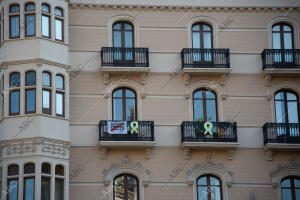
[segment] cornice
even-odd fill
[[[293,7],[222,7],[208,6],[204,7],[198,6],[165,6],[157,5],[159,6],[149,5],[124,5],[102,4],[80,3],[70,3],[69,6],[72,9],[88,9],[101,10],[99,9],[106,10],[135,10],[142,11],[140,10],[149,11],[174,11],[197,12],[250,12],[285,12],[291,12],[293,11],[300,12],[300,7],[295,6]]]

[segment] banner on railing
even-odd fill
[[[127,122],[125,121],[119,121],[117,122],[113,121],[109,121],[107,122],[108,128],[108,134],[126,134],[128,133],[127,126]]]

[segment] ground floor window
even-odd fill
[[[300,178],[298,177],[288,177],[284,179],[283,179],[281,183],[281,188],[282,200],[299,200],[300,198]]]
[[[139,200],[139,184],[138,180],[135,176],[128,174],[121,174],[114,179],[113,186],[113,190],[114,188],[113,194],[114,200]]]
[[[206,175],[199,177],[197,181],[197,199],[200,200],[222,200],[222,193],[221,182],[217,177],[210,175]]]

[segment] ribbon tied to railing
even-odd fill
[[[204,126],[205,130],[204,134],[208,134],[213,135],[212,131],[213,125],[211,122],[205,122]]]
[[[132,121],[130,124],[131,129],[131,133],[132,135],[135,131],[136,134],[138,134],[139,123],[136,121]]]

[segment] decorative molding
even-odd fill
[[[228,151],[228,160],[233,160],[233,156],[235,152],[235,150],[231,150],[233,149],[229,150]]]
[[[187,160],[191,159],[190,158],[190,149],[188,148],[184,148],[184,158]]]
[[[268,150],[267,151],[267,159],[268,161],[272,161],[273,160],[274,150],[270,149]]]
[[[271,86],[272,84],[272,76],[270,75],[265,75],[264,77],[264,81],[266,86]]]
[[[192,75],[185,73],[184,76],[184,83],[185,85],[189,85],[190,83],[190,76]]]
[[[105,169],[103,171],[104,179],[104,183],[106,186],[111,185],[112,182],[114,178],[115,177],[120,174],[123,173],[130,173],[137,176],[138,177],[140,182],[145,186],[148,186],[150,182],[150,176],[151,172],[148,170],[143,168],[143,167],[140,162],[136,162],[129,160],[124,160],[119,163],[112,163],[110,167],[111,168]]]
[[[3,147],[6,147],[6,154],[16,154],[31,153],[36,152],[37,148],[37,144],[36,141],[31,141],[33,142],[28,142],[12,143],[8,144]]]
[[[146,79],[147,81],[148,74],[144,73],[146,74],[141,74],[141,79],[140,83],[141,85],[145,85],[146,83]]]
[[[41,145],[42,145],[41,151],[44,152],[46,152],[54,154],[59,154],[65,156],[70,147],[70,145],[64,144],[57,144],[52,142],[42,141]]]
[[[146,153],[145,157],[146,159],[150,159],[152,155],[152,149],[153,148],[149,147],[147,148],[146,149]]]
[[[31,59],[25,60],[13,61],[3,62],[0,64],[0,68],[8,67],[9,66],[14,65],[18,65],[31,64],[36,63],[39,67],[43,64],[45,64],[50,65],[67,69],[69,69],[72,67],[69,65],[59,63],[44,59],[40,58],[36,58],[38,59]]]
[[[105,147],[101,147],[101,158],[104,159],[108,158],[108,154],[107,156],[108,152],[107,154],[108,149]]]
[[[228,81],[228,74],[225,74],[221,76],[220,83],[221,86],[225,86],[227,81]]]
[[[109,79],[110,75],[109,72],[104,72],[104,84],[109,84]]]

